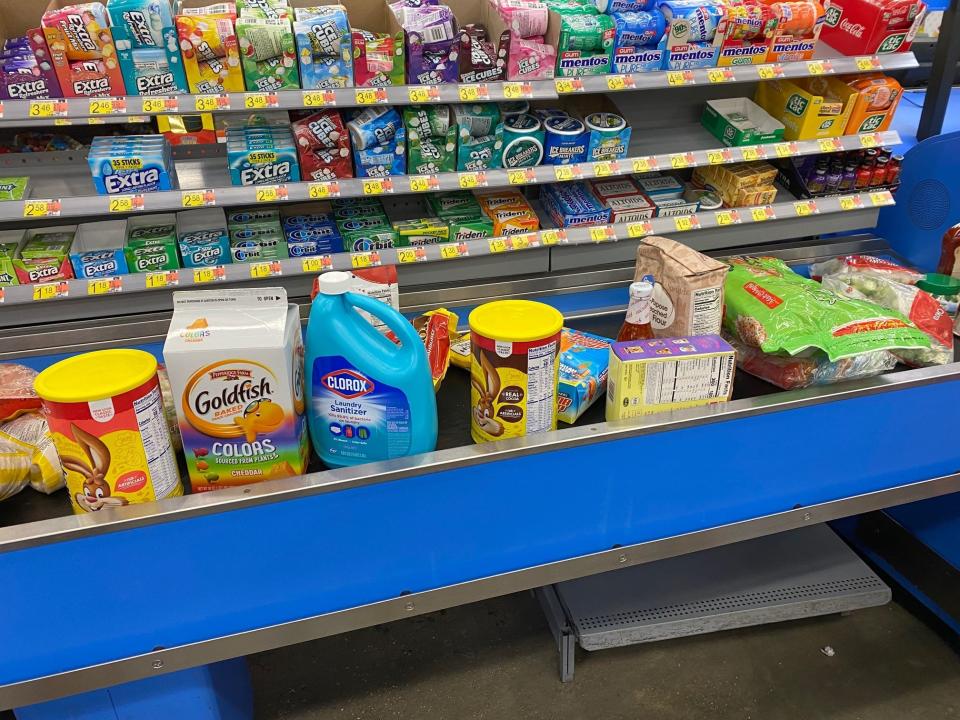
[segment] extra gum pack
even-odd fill
[[[42,30],[62,92],[65,97],[97,97],[127,94],[121,72],[105,6],[99,2],[72,4],[67,0],[52,0],[41,20]]]

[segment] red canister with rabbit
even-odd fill
[[[61,459],[74,512],[82,513],[181,495],[182,490],[158,381],[156,359],[148,353],[137,350],[117,349],[81,354],[56,363],[37,375],[34,386],[41,399],[54,442]]]
[[[563,318],[557,310],[542,303],[518,300],[503,300],[485,304],[475,309],[469,316],[471,335],[471,433],[475,442],[487,442],[555,430],[557,422],[557,390],[560,350],[560,340]]]

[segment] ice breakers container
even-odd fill
[[[378,300],[348,291],[352,281],[349,273],[327,272],[319,277],[319,291],[313,302],[306,335],[306,366],[309,428],[314,450],[327,466],[340,467],[428,452],[435,449],[437,437],[437,413],[435,397],[425,348],[413,326],[397,311]],[[379,333],[357,310],[363,310],[385,323],[399,340],[399,346]]]

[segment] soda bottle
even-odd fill
[[[651,301],[653,290],[653,283],[645,281],[632,282],[629,288],[629,294],[630,298],[625,321],[617,337],[617,342],[653,339],[654,335],[651,323]]]

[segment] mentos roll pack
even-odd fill
[[[573,227],[608,223],[610,212],[591,192],[589,186],[583,182],[545,185],[541,192],[541,201],[554,222],[560,227]]]
[[[407,132],[407,174],[430,174],[455,171],[456,167],[457,127],[456,123],[451,121],[451,108],[445,105],[406,106],[403,110],[403,119]]]
[[[191,92],[202,94],[214,94],[226,92],[241,92],[245,89],[239,54],[239,47],[234,25],[237,18],[234,5],[230,2],[213,3],[208,0],[178,0],[176,9],[175,22],[187,81]]]
[[[302,179],[326,181],[353,177],[353,169],[350,137],[339,111],[330,109],[319,111],[292,123],[293,131],[297,149]]]
[[[55,70],[64,97],[95,97],[127,94],[121,71],[106,9],[101,2],[73,4],[66,0],[54,0],[41,18],[42,32],[50,53],[50,60]]]
[[[223,209],[214,207],[187,210],[177,213],[177,234],[180,253],[184,267],[190,268],[220,265],[232,262],[228,230]]]
[[[401,117],[397,109],[377,106],[354,112],[347,124],[351,137],[357,177],[382,177],[394,175],[402,175],[406,173],[405,149],[406,145],[406,131]]]
[[[341,5],[323,5],[315,7],[296,9],[293,27],[303,89],[341,88],[354,85],[352,33],[345,8]]]
[[[70,252],[70,258],[75,277],[80,279],[109,277],[128,273],[128,268],[124,251],[126,236],[126,219],[100,222],[84,223],[78,226]]]
[[[170,0],[108,0],[107,9],[124,81],[128,94],[145,95],[169,95],[188,91]]]
[[[330,204],[313,202],[283,206],[280,213],[283,230],[286,238],[290,257],[299,257],[343,252],[343,240],[332,216]]]
[[[267,184],[278,184],[300,181],[300,173],[296,146],[289,126],[258,125],[228,128],[226,136],[228,164],[232,185],[247,186]]]
[[[178,187],[177,177],[170,144],[163,136],[152,135],[148,136],[101,136],[93,139],[88,156],[88,162],[97,192],[102,195],[154,192],[174,190]]]

